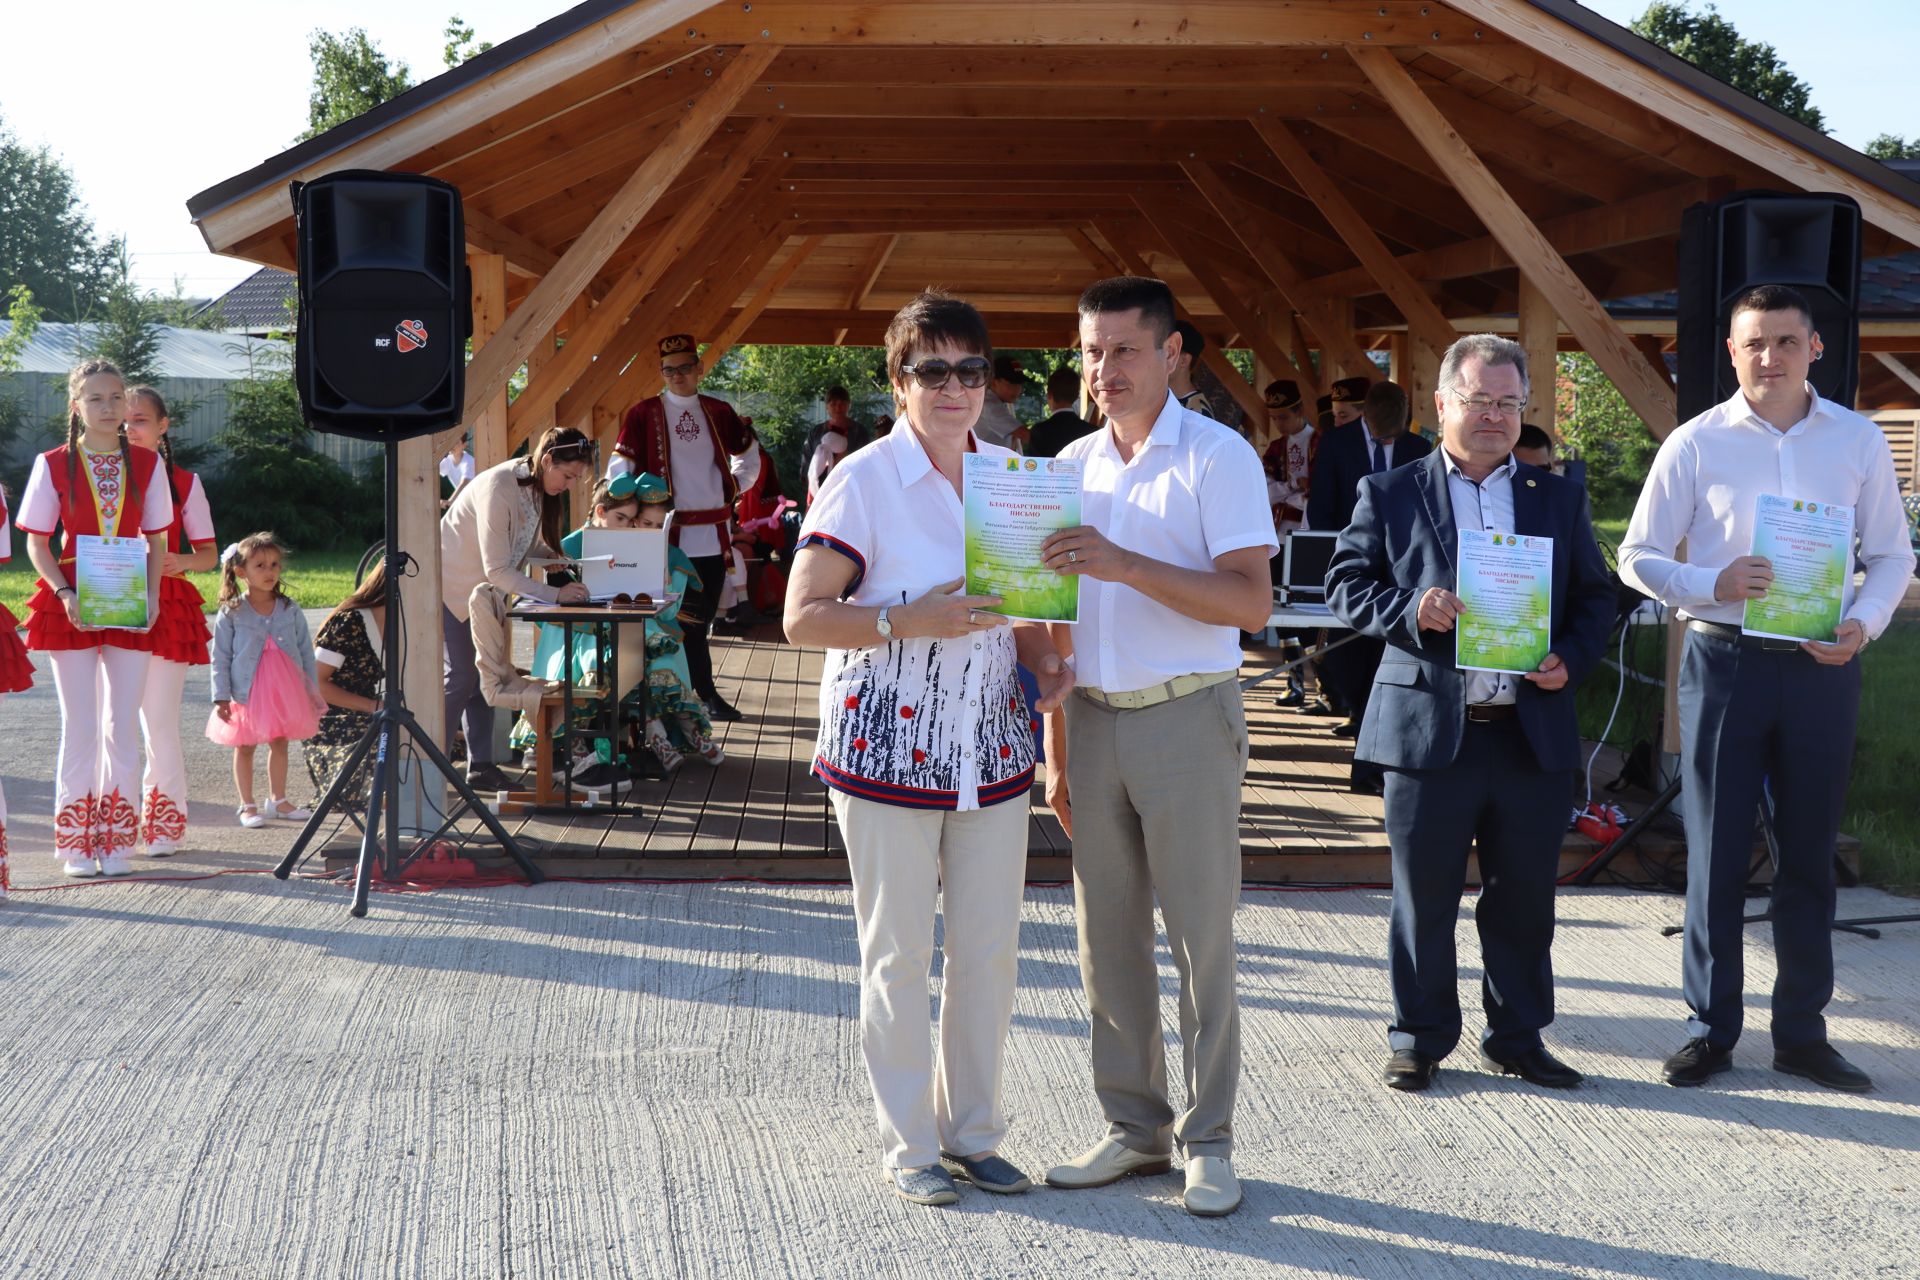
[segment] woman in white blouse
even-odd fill
[[[984,321],[970,303],[931,291],[912,300],[891,322],[885,339],[890,380],[904,411],[897,429],[834,467],[805,521],[787,597],[784,627],[792,643],[826,647],[815,776],[826,782],[848,851],[861,953],[863,1047],[894,1191],[917,1204],[947,1204],[958,1198],[949,1164],[983,1191],[1026,1191],[1029,1179],[996,1152],[1007,1130],[1000,1100],[1002,1051],[1011,1019],[1034,755],[1033,720],[1071,690],[1072,676],[1038,625],[1013,626],[991,610],[1000,600],[964,595],[963,459],[968,452],[1017,457],[972,435],[991,372],[992,351]],[[944,976],[938,1062],[932,1053],[928,990],[937,895],[945,917]],[[1039,674],[1041,702],[1028,708],[1016,672],[1016,652]]]
[[[529,557],[554,558],[564,529],[568,489],[595,463],[593,441],[573,428],[552,428],[539,437],[529,457],[510,459],[487,469],[458,491],[441,522],[442,584],[447,662],[445,688],[448,739],[457,723],[465,726],[468,782],[481,791],[506,790],[509,784],[493,759],[493,709],[481,695],[467,601],[482,580],[507,593],[551,602],[578,603],[587,599],[587,589],[576,582],[557,588],[523,570]]]

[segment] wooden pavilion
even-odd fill
[[[1673,288],[1681,211],[1730,190],[1758,187],[1844,192],[1863,208],[1868,258],[1920,248],[1920,185],[1748,98],[1568,0],[894,0],[854,4],[799,0],[589,0],[446,74],[192,198],[188,208],[211,249],[281,268],[295,265],[289,182],[348,167],[420,172],[452,181],[464,194],[476,324],[465,414],[483,467],[556,421],[609,437],[626,405],[658,391],[655,336],[685,329],[705,339],[707,364],[738,343],[875,343],[896,306],[927,284],[945,284],[981,306],[1000,345],[1058,347],[1071,342],[1074,297],[1090,278],[1126,270],[1163,276],[1210,341],[1211,370],[1251,410],[1257,393],[1218,352],[1250,347],[1262,376],[1291,376],[1312,394],[1383,349],[1417,406],[1429,402],[1439,354],[1463,325],[1499,316],[1540,363],[1562,347],[1587,350],[1657,435],[1673,428],[1676,401],[1657,331],[1629,332],[1602,302]],[[438,618],[433,440],[409,442],[402,537],[423,571],[407,585],[415,619]],[[408,690],[428,724],[438,695],[438,646],[412,644]],[[1873,356],[1920,352],[1920,324],[1867,332]],[[508,379],[524,368],[526,386],[508,403]]]

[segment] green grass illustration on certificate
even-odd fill
[[[1461,530],[1457,549],[1458,583],[1456,592],[1465,607],[1456,624],[1456,664],[1459,669],[1517,673],[1534,672],[1551,649],[1552,537]]]
[[[145,538],[115,538],[81,535],[75,539],[76,590],[80,623],[89,626],[139,629],[149,625],[148,611],[149,599],[147,578],[149,545]]]
[[[993,611],[1015,619],[1048,622],[1075,622],[1078,614],[1079,578],[1056,574],[1042,565],[1040,547],[1052,533],[1081,524],[1081,464],[1076,460],[968,455],[965,459],[964,484],[966,593],[1000,596],[1004,603]]]
[[[1842,616],[1844,593],[1850,573],[1853,548],[1853,509],[1849,506],[1764,494],[1757,497],[1752,554],[1768,559],[1775,578],[1763,597],[1746,600],[1742,628],[1747,634],[1795,640],[1832,641]]]

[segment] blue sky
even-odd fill
[[[170,292],[176,276],[190,295],[215,294],[253,271],[252,265],[207,254],[185,211],[187,197],[284,149],[305,125],[309,30],[365,27],[390,56],[409,64],[420,80],[440,71],[444,16],[457,10],[486,39],[501,41],[564,7],[563,0],[452,0],[409,6],[363,0],[184,0],[94,0],[81,24],[63,4],[10,4],[0,65],[0,119],[26,143],[49,145],[73,170],[99,230],[127,235],[142,286]],[[1835,138],[1857,147],[1881,131],[1920,136],[1920,102],[1911,96],[1912,51],[1920,34],[1920,0],[1725,0],[1721,7],[1748,38],[1774,43],[1790,68],[1807,80]],[[1589,0],[1589,8],[1624,24],[1644,10],[1648,0]]]

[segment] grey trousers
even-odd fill
[[[1231,1125],[1240,1065],[1233,916],[1240,894],[1239,794],[1248,759],[1248,739],[1239,686],[1231,680],[1152,707],[1116,711],[1077,694],[1068,701],[1068,777],[1074,829],[1073,860],[1081,967],[1090,1009],[1093,1078],[1111,1136],[1135,1151],[1164,1154],[1175,1140],[1186,1157],[1231,1156]],[[1177,1116],[1168,1098],[1153,913],[1157,899],[1180,981],[1179,1008],[1187,1108]]]
[[[493,762],[493,709],[481,694],[474,639],[469,623],[458,619],[443,605],[445,658],[444,679],[446,726],[442,747],[450,747],[455,729],[464,728],[469,767]]]

